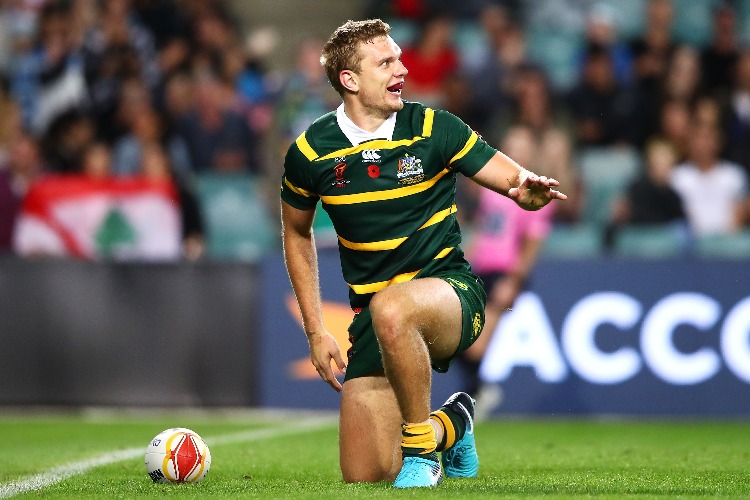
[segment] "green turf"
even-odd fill
[[[0,416],[0,486],[70,461],[89,458],[107,451],[145,447],[151,437],[166,427],[187,426],[200,433],[210,445],[213,462],[207,478],[198,485],[163,485],[150,483],[140,457],[104,466],[41,489],[22,494],[17,498],[160,498],[166,496],[186,498],[376,498],[388,497],[471,498],[628,498],[703,497],[722,498],[750,498],[750,422],[640,422],[569,420],[501,420],[478,425],[476,430],[481,461],[480,477],[474,480],[447,480],[435,490],[395,491],[387,483],[346,485],[339,478],[336,425],[265,440],[210,443],[219,436],[257,428],[267,428],[280,424],[278,419],[216,415],[190,416],[178,415],[142,416]]]

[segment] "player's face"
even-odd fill
[[[402,108],[404,104],[401,98],[401,91],[408,71],[400,60],[401,50],[390,36],[374,38],[370,43],[361,43],[359,49],[363,56],[359,76],[359,90],[356,95],[362,106],[372,112],[386,117]]]

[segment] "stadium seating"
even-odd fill
[[[712,11],[715,5],[719,4],[719,0],[692,0],[688,1],[679,1],[673,2],[674,6],[674,37],[680,42],[687,43],[698,46],[703,46],[709,41],[712,32],[713,18]]]
[[[750,258],[750,230],[745,230],[734,234],[728,235],[705,236],[697,239],[696,244],[696,253],[699,257],[713,259],[741,259],[746,260]]]
[[[197,180],[197,192],[203,211],[206,228],[207,252],[210,259],[254,261],[259,259],[268,251],[278,244],[275,225],[260,194],[259,180],[252,175],[244,174],[201,174]]]
[[[656,226],[626,226],[619,229],[616,236],[614,250],[615,255],[622,257],[657,258],[677,257],[686,253],[689,248],[689,239],[686,226],[658,225]]]
[[[581,151],[578,162],[585,195],[585,201],[582,211],[582,222],[602,226],[610,220],[612,203],[638,174],[641,167],[641,159],[636,149],[625,147],[604,147],[602,148],[587,148]]]
[[[577,224],[579,225],[559,225],[555,226],[547,238],[541,252],[541,258],[585,259],[601,255],[602,241],[602,233],[599,228],[591,225]]]
[[[527,36],[527,43],[529,59],[543,67],[547,72],[554,88],[561,89],[569,89],[575,84],[578,78],[578,71],[576,61],[576,57],[582,43],[579,33],[554,30],[533,29]]]

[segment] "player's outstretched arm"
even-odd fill
[[[539,176],[525,169],[503,153],[497,152],[480,171],[471,178],[482,186],[507,196],[514,200],[518,205],[527,210],[538,210],[554,199],[565,200],[568,196],[553,188],[560,186],[557,180],[543,176]]]
[[[337,391],[342,391],[342,386],[333,373],[331,363],[332,359],[341,371],[345,371],[346,366],[335,338],[324,328],[322,316],[321,296],[318,275],[317,255],[312,230],[312,224],[314,217],[314,210],[298,210],[282,200],[281,205],[282,236],[285,262],[292,286],[301,312],[304,331],[307,336],[310,352],[311,360],[321,378]]]

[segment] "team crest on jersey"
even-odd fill
[[[350,181],[344,178],[345,168],[346,170],[347,164],[344,162],[340,162],[333,168],[335,176],[335,180],[332,183],[333,186],[337,188],[342,188],[346,186]]]
[[[367,162],[372,162],[377,163],[381,161],[381,158],[379,153],[380,149],[374,149],[370,150],[362,150],[362,159]]]
[[[420,182],[424,179],[424,173],[420,158],[406,154],[398,160],[397,176],[399,183],[408,185]]]

